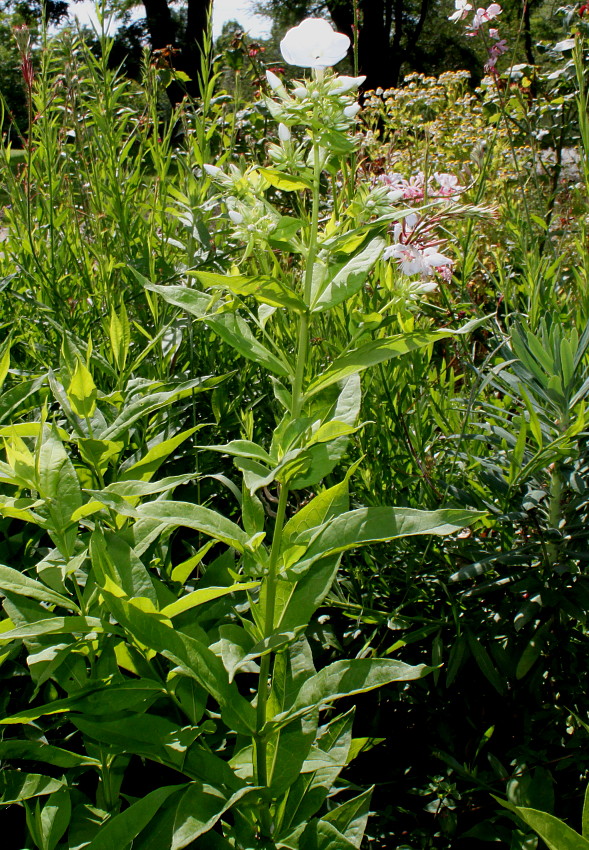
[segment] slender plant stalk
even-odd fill
[[[317,139],[313,139],[313,178],[311,222],[307,252],[303,296],[307,310],[300,316],[296,357],[295,375],[293,384],[291,414],[294,421],[300,414],[304,398],[303,387],[308,350],[309,328],[309,311],[312,293],[313,273],[318,247],[319,200],[320,192],[321,162]],[[267,763],[268,740],[264,733],[267,716],[267,703],[272,684],[273,653],[268,653],[261,658],[258,686],[256,714],[256,744],[255,751],[256,783],[267,788],[272,778],[268,776]],[[279,558],[289,493],[289,485],[283,485],[280,492],[266,582],[265,618],[264,638],[268,638],[274,631],[274,625]],[[262,828],[269,838],[272,832],[272,824],[269,809],[262,810]]]

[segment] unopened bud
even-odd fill
[[[350,118],[354,118],[359,112],[361,108],[359,104],[357,103],[344,108],[343,112],[344,112],[345,117]]]
[[[291,133],[289,128],[283,123],[278,123],[278,133],[279,139],[283,142],[287,142],[291,140]]]
[[[300,86],[300,87],[293,88],[292,93],[295,97],[299,99],[303,99],[308,96],[308,90],[304,87]]]
[[[278,92],[283,89],[283,85],[280,79],[270,70],[266,70],[266,76],[268,84],[273,91]]]
[[[353,77],[349,76],[342,76],[344,75],[338,77],[334,80],[335,86],[331,89],[330,94],[335,95],[344,94],[352,91],[356,91],[362,83],[366,80],[366,76]]]
[[[237,225],[241,224],[243,221],[243,217],[241,214],[234,210],[229,210],[228,215],[232,222]]]

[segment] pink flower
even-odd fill
[[[492,3],[486,9],[480,8],[477,10],[470,25],[467,29],[469,35],[476,35],[482,24],[487,23],[495,18],[502,13],[502,9],[500,5],[496,3]]]
[[[426,278],[431,277],[436,270],[446,267],[451,268],[453,261],[449,258],[438,252],[435,246],[422,248],[417,245],[398,243],[386,248],[383,254],[383,259],[397,259],[401,272],[408,276],[419,274]]]
[[[459,184],[457,176],[449,173],[440,173],[436,172],[434,176],[440,188],[437,192],[438,197],[449,197],[464,191],[463,187]]]
[[[455,0],[455,12],[449,16],[448,20],[455,22],[462,20],[467,16],[468,12],[472,10],[472,5],[465,0]]]

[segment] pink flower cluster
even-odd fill
[[[435,272],[440,273],[444,279],[450,280],[452,271],[453,261],[438,251],[441,240],[431,239],[431,232],[434,221],[426,222],[413,212],[394,225],[393,234],[394,244],[386,248],[382,259],[393,259],[397,261],[400,271],[407,276],[420,275],[425,279],[429,279]],[[430,291],[436,288],[434,284],[430,284],[425,291]]]
[[[483,26],[498,17],[502,12],[501,6],[497,3],[492,3],[486,9],[479,8],[475,11],[471,22],[466,27],[466,34],[471,37],[477,36]],[[507,51],[507,42],[501,38],[497,29],[489,28],[488,33],[489,37],[495,41],[488,50],[489,58],[484,67],[487,73],[495,73],[497,59]],[[468,15],[473,9],[472,5],[466,0],[455,0],[455,12],[449,16],[449,20],[456,22],[466,19]]]
[[[431,199],[449,197],[456,195],[464,191],[464,187],[460,185],[456,176],[452,174],[436,172],[427,180],[427,187],[424,173],[421,171],[407,179],[397,173],[380,175],[379,180],[390,188],[393,193],[400,199],[422,201],[426,196]]]

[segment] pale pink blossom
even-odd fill
[[[448,20],[455,22],[462,20],[467,17],[468,13],[473,9],[472,5],[465,0],[455,0],[455,12],[449,16]]]
[[[474,15],[471,23],[467,28],[469,35],[476,35],[482,25],[492,20],[502,13],[502,9],[500,5],[496,3],[492,3],[486,9],[480,8],[477,9]]]
[[[442,173],[436,172],[434,175],[435,179],[440,187],[436,194],[440,197],[449,197],[464,191],[464,188],[459,184],[457,176],[449,173]]]
[[[419,274],[427,278],[431,277],[436,270],[446,267],[452,268],[453,260],[438,252],[436,247],[432,246],[423,248],[416,245],[397,243],[386,248],[383,254],[383,259],[393,259],[397,260],[401,272],[408,276]]]

